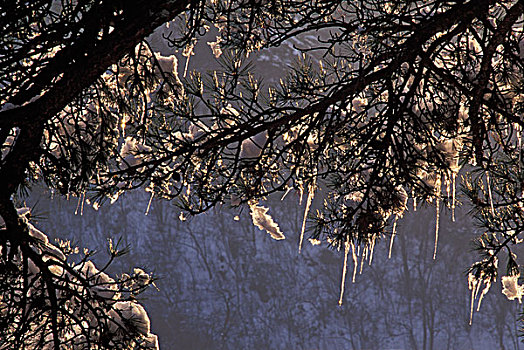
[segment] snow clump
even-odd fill
[[[284,235],[281,231],[278,225],[267,212],[269,208],[257,205],[256,203],[250,203],[250,211],[253,223],[257,227],[261,230],[264,230],[270,234],[272,238],[276,240],[280,240],[285,239]]]
[[[518,299],[519,303],[523,302],[521,301],[522,297],[524,293],[524,285],[518,285],[518,281],[520,274],[512,276],[503,276],[501,280],[503,288],[502,293],[510,300]]]

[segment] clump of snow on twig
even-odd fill
[[[524,293],[524,285],[518,285],[518,281],[520,274],[512,276],[503,276],[501,280],[503,288],[502,293],[510,300],[518,299],[519,303],[523,302],[521,301],[522,297]]]
[[[121,157],[122,157],[127,165],[132,166],[138,165],[144,161],[146,157],[146,153],[151,152],[151,147],[139,143],[135,138],[131,137],[126,137],[125,141],[122,145],[120,152]]]
[[[163,72],[172,74],[176,75],[177,74],[178,66],[178,61],[175,55],[164,56],[160,54],[157,53],[156,56],[155,56]]]
[[[136,331],[142,335],[146,336],[150,335],[150,320],[143,306],[133,301],[119,301],[114,304],[112,312],[114,311],[111,315],[114,321],[123,327],[131,325]]]
[[[285,239],[284,235],[281,231],[278,225],[267,212],[268,212],[269,208],[257,205],[256,203],[250,203],[250,211],[253,222],[255,226],[262,230],[264,230],[270,234],[272,238],[276,240],[280,240]]]
[[[65,254],[56,246],[50,243],[48,236],[28,221],[30,216],[30,209],[25,207],[17,210],[20,217],[24,219],[28,229],[28,233],[31,238],[29,244],[32,250],[42,256],[42,260],[48,264],[49,272],[57,279],[52,281],[58,285],[56,297],[58,304],[70,309],[70,313],[74,316],[75,320],[66,326],[70,327],[61,339],[65,344],[74,345],[73,349],[82,348],[88,343],[98,341],[99,334],[93,330],[106,324],[109,330],[110,343],[117,344],[131,340],[142,346],[139,348],[155,350],[159,349],[157,336],[150,332],[150,320],[144,307],[134,300],[124,299],[120,291],[124,290],[120,285],[129,289],[141,289],[151,283],[151,277],[140,268],[135,268],[133,276],[129,276],[119,283],[103,271],[98,269],[92,261],[84,260],[75,266],[67,263]],[[28,295],[38,294],[38,290],[42,285],[36,276],[43,272],[30,257],[28,262],[28,277],[32,280]],[[21,264],[23,260],[19,255],[20,249],[15,257],[13,261]],[[84,303],[90,303],[89,307],[84,307]],[[99,310],[106,310],[100,315]],[[86,339],[86,334],[92,339]],[[2,219],[0,226],[4,224]]]
[[[210,47],[212,51],[214,56],[217,58],[219,58],[223,52],[221,47],[220,44],[222,42],[222,38],[219,36],[217,36],[215,42],[208,42],[208,44]]]

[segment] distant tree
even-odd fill
[[[483,297],[497,276],[499,255],[506,251],[507,268],[503,291],[510,299],[521,298],[524,288],[518,285],[519,272],[512,246],[518,244],[524,227],[522,154],[524,34],[523,27],[524,1],[473,0],[469,1],[267,1],[129,0],[30,1],[6,0],[0,10],[0,70],[1,74],[0,109],[0,215],[6,223],[1,236],[4,289],[20,288],[21,299],[11,297],[9,307],[18,310],[8,327],[2,327],[2,347],[20,345],[16,335],[30,333],[42,344],[59,349],[61,341],[71,345],[76,337],[61,333],[62,323],[78,325],[86,338],[100,347],[113,347],[99,327],[86,326],[81,317],[68,313],[70,300],[58,296],[62,288],[74,294],[76,289],[67,283],[78,277],[89,291],[90,278],[75,273],[58,253],[50,253],[44,238],[39,241],[26,215],[18,213],[15,205],[20,192],[32,182],[40,180],[63,195],[75,195],[97,207],[107,198],[115,199],[129,189],[144,187],[152,196],[178,200],[188,214],[197,214],[221,203],[248,206],[255,224],[279,240],[285,237],[260,202],[275,192],[297,191],[306,196],[306,215],[315,194],[322,188],[324,205],[311,219],[310,238],[324,240],[349,254],[359,247],[370,260],[375,244],[389,235],[409,200],[434,202],[437,209],[435,252],[437,247],[439,208],[445,204],[453,210],[457,202],[455,182],[460,182],[474,214],[487,232],[477,239],[483,259],[471,267],[469,278],[473,298]],[[302,55],[293,67],[285,68],[279,84],[267,86],[252,73],[248,54],[286,43],[292,43]],[[189,59],[199,38],[213,26],[217,29],[216,41],[209,43],[222,68],[209,73],[189,72],[183,80],[177,76],[179,56]],[[154,51],[145,38],[161,25],[170,25],[164,39],[181,54],[165,56]],[[29,262],[38,267],[36,282],[30,286]],[[81,300],[94,306],[95,292],[81,295]],[[42,320],[28,317],[27,300]],[[302,39],[314,37],[317,45],[300,44]],[[30,288],[39,288],[39,299],[28,294]],[[55,266],[65,269],[70,275],[53,272]],[[47,326],[33,328],[40,321]]]

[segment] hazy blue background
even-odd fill
[[[355,284],[350,283],[353,266],[350,258],[344,304],[338,307],[343,258],[343,252],[332,251],[324,246],[313,246],[306,241],[302,254],[298,255],[298,242],[304,206],[299,206],[297,197],[291,195],[284,201],[275,200],[269,203],[270,213],[279,224],[288,239],[277,242],[253,226],[247,207],[243,211],[224,207],[184,222],[179,220],[179,210],[173,203],[154,200],[148,216],[144,215],[149,198],[145,192],[128,193],[113,205],[105,205],[97,212],[86,204],[83,215],[75,215],[77,200],[51,199],[46,193],[36,191],[28,204],[37,204],[33,212],[48,219],[40,220],[38,226],[51,236],[71,239],[80,246],[100,250],[96,257],[100,264],[106,260],[107,238],[121,239],[133,249],[115,264],[113,272],[124,272],[138,266],[154,273],[159,291],[151,289],[143,301],[152,320],[152,331],[159,335],[162,349],[417,349],[489,350],[498,349],[518,349],[517,330],[518,303],[509,301],[502,295],[500,281],[492,287],[479,312],[474,312],[473,325],[469,326],[470,297],[465,270],[476,258],[471,241],[478,233],[464,211],[458,210],[456,223],[450,222],[450,212],[441,211],[440,236],[437,260],[432,259],[435,229],[435,207],[426,208],[414,213],[412,209],[399,223],[391,260],[387,258],[389,239],[376,245],[372,266],[365,265],[362,275],[357,275]],[[232,219],[239,214],[241,221]]]

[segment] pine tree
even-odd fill
[[[406,210],[408,201],[432,203],[436,208],[435,251],[437,255],[439,213],[447,206],[452,214],[459,199],[467,203],[486,232],[477,241],[482,260],[470,267],[469,281],[473,299],[482,299],[497,276],[499,256],[505,251],[507,268],[503,291],[510,299],[521,299],[524,288],[518,285],[519,271],[514,248],[520,241],[524,216],[522,200],[522,134],[524,103],[524,2],[484,0],[456,1],[280,1],[193,0],[171,1],[22,1],[8,0],[1,7],[0,69],[2,78],[0,94],[0,213],[5,223],[1,238],[3,275],[2,287],[20,289],[25,297],[2,302],[2,310],[18,310],[3,328],[9,343],[31,328],[34,339],[58,349],[62,341],[73,345],[77,335],[60,334],[60,322],[79,325],[87,341],[102,347],[114,346],[103,337],[116,332],[83,326],[59,301],[57,289],[64,288],[74,294],[66,280],[79,277],[89,291],[90,277],[52,272],[56,266],[75,274],[59,253],[46,253],[51,246],[35,232],[26,212],[15,207],[20,191],[37,180],[64,195],[75,195],[97,207],[131,189],[144,188],[152,197],[178,200],[188,215],[198,214],[220,204],[249,207],[255,224],[280,240],[285,236],[261,202],[273,194],[296,191],[305,197],[310,239],[324,241],[348,254],[359,246],[370,261],[375,244],[389,236],[393,245],[396,222]],[[293,45],[300,55],[291,67],[284,67],[280,83],[266,84],[254,71],[252,56],[280,45]],[[185,68],[199,40],[208,30],[218,35],[210,45],[220,67],[210,73],[184,70],[183,78],[178,76],[178,59],[185,58]],[[32,330],[25,309],[28,299],[39,304],[46,327]],[[164,24],[164,39],[173,52],[156,52],[147,36]],[[29,263],[38,267],[37,277],[40,299],[27,297]],[[322,191],[323,206],[315,215],[309,215],[312,200]],[[95,291],[82,295],[82,299],[95,302]],[[103,306],[111,310],[112,295]]]

